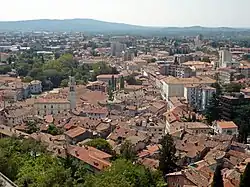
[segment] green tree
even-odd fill
[[[235,110],[233,115],[234,117],[233,121],[239,126],[239,141],[242,142],[247,143],[247,139],[249,134],[250,134],[250,117],[249,119],[250,113],[250,105],[244,105],[236,109]]]
[[[217,95],[215,94],[214,93],[212,97],[209,102],[209,103],[205,112],[205,116],[208,123],[211,124],[212,124],[213,121],[221,119],[220,118],[220,113],[221,113],[219,100]]]
[[[33,66],[27,63],[18,63],[16,69],[19,76],[23,76],[23,77],[27,76],[29,71],[30,71],[32,67]]]
[[[59,135],[63,133],[61,129],[57,128],[54,124],[50,124],[47,131],[48,133],[55,136],[55,135]]]
[[[160,147],[159,163],[159,167],[160,171],[162,171],[164,175],[169,173],[175,171],[177,167],[176,162],[177,162],[176,151],[176,150],[173,138],[172,137],[170,134],[166,134],[160,141],[161,149]]]
[[[113,91],[115,91],[115,80],[114,75],[112,75],[111,82],[111,86]]]
[[[231,83],[229,84],[228,84],[224,86],[225,92],[231,93],[234,92],[240,92],[240,91],[244,86],[242,84],[238,83]]]
[[[134,151],[134,147],[130,141],[125,141],[121,146],[120,151],[121,157],[128,160],[135,161],[137,158],[137,154],[135,150]]]
[[[22,81],[22,82],[29,83],[33,80],[32,77],[28,76],[27,76],[23,78]]]
[[[218,82],[214,83],[211,85],[211,86],[216,89],[216,95],[219,96],[220,96],[222,92],[222,88]]]
[[[94,147],[98,149],[99,150],[103,151],[107,153],[112,154],[113,150],[112,152],[112,148],[110,144],[104,139],[100,138],[95,138],[97,139],[94,139],[86,143],[86,145]]]
[[[54,157],[47,155],[42,154],[40,155],[34,159],[30,159],[22,165],[18,173],[16,182],[19,186],[23,186],[26,182],[27,183],[29,187],[37,187],[50,186],[54,187],[59,186],[66,186],[64,182],[70,179],[70,172],[69,170],[65,170],[62,165],[59,164],[57,159]]]
[[[250,185],[250,163],[248,163],[243,174],[242,175],[240,181],[240,187],[249,187]]]
[[[210,57],[203,57],[201,61],[203,62],[207,62],[210,63],[211,62],[209,58]]]
[[[11,66],[9,65],[3,65],[5,66],[0,66],[0,74],[5,74],[11,71]]]
[[[39,131],[39,127],[38,129],[37,125],[35,121],[29,121],[26,123],[27,127],[27,133],[31,134]]]
[[[222,187],[224,186],[223,179],[221,171],[222,168],[219,164],[216,168],[213,178],[213,181],[211,186],[214,187]]]
[[[108,90],[108,98],[111,102],[112,101],[114,100],[114,96],[113,92],[112,85],[111,81],[109,79]]]
[[[125,85],[124,81],[124,77],[122,76],[121,75],[120,82],[120,89],[124,89],[124,85]]]
[[[134,75],[128,75],[130,76],[126,77],[126,81],[128,85],[142,85],[142,82],[140,80],[136,80]]]
[[[68,79],[65,79],[61,81],[60,87],[67,87],[68,85]]]
[[[122,159],[117,159],[112,165],[109,169],[103,172],[96,175],[90,175],[87,177],[85,182],[83,186],[90,187],[100,187],[98,186],[107,187],[162,187],[166,185],[162,177],[159,173],[148,170],[143,167],[144,166],[134,164],[130,161]]]

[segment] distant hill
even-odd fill
[[[5,31],[77,31],[96,32],[117,31],[143,30],[150,30],[155,28],[149,27],[138,26],[120,23],[114,23],[101,21],[90,19],[75,19],[57,20],[53,20],[43,19],[42,20],[38,20],[16,21],[4,21],[0,22],[0,30]]]
[[[25,31],[23,32],[32,31],[61,31],[65,32],[70,31],[79,31],[90,33],[129,33],[133,34],[134,33],[138,34],[149,33],[160,34],[180,32],[228,32],[248,30],[249,29],[241,29],[221,27],[219,28],[210,28],[197,26],[191,27],[148,27],[118,23],[114,23],[101,21],[90,19],[76,19],[56,20],[43,19],[39,20],[15,21],[4,21],[0,22],[0,31]]]

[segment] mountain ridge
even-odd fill
[[[77,19],[42,19],[32,20],[10,21],[0,21],[0,31],[24,31],[22,32],[29,31],[73,31],[97,32],[101,33],[110,32],[134,32],[132,31],[141,32],[165,32],[170,31],[168,32],[183,31],[221,31],[225,32],[230,31],[241,31],[250,30],[250,29],[246,28],[221,27],[204,27],[200,26],[180,27],[165,27],[161,26],[157,27],[153,26],[142,26],[123,23],[119,23],[103,21],[92,19],[86,18],[88,19],[75,18]]]

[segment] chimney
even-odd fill
[[[76,149],[75,154],[78,158],[79,155],[77,150]]]

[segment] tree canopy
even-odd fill
[[[239,141],[242,142],[247,143],[247,138],[250,133],[250,117],[249,119],[250,113],[250,105],[244,105],[240,107],[236,109],[235,109],[234,113],[234,117],[233,121],[239,126]]]
[[[210,186],[215,187],[222,187],[224,186],[222,173],[221,172],[221,167],[219,164],[216,168],[214,175],[212,185]]]
[[[121,157],[128,160],[135,161],[137,159],[137,155],[135,149],[134,151],[134,147],[130,141],[125,141],[121,146],[120,151]]]
[[[250,163],[248,163],[242,176],[241,177],[240,183],[240,187],[249,187],[250,185]]]
[[[207,120],[208,123],[211,124],[212,124],[213,121],[220,119],[220,105],[218,96],[215,94],[214,93],[210,100],[205,112],[205,116]]]
[[[159,168],[163,173],[164,175],[172,172],[176,170],[177,168],[176,161],[177,163],[176,150],[173,138],[172,137],[170,134],[166,134],[160,141],[161,146],[160,150],[159,161]]]
[[[96,138],[98,139],[94,139],[86,143],[86,145],[91,146],[97,148],[97,149],[105,152],[111,154],[112,152],[112,148],[110,144],[104,139],[100,138]]]
[[[144,166],[139,165],[135,165],[130,161],[122,159],[117,159],[119,160],[114,161],[111,167],[107,170],[99,174],[95,175],[91,175],[87,177],[85,183],[84,182],[84,187],[98,187],[100,186],[105,187],[161,187],[165,186],[165,183],[159,172],[154,172],[147,169],[146,170]]]
[[[224,86],[225,92],[231,93],[234,92],[240,92],[240,91],[244,86],[242,84],[236,83],[231,83],[229,84],[228,84]]]
[[[75,76],[77,84],[78,83],[84,84],[88,81],[95,81],[97,75],[104,74],[117,74],[119,73],[115,67],[110,67],[107,63],[103,62],[99,62],[92,65],[85,64],[81,64],[73,58],[73,55],[69,54],[64,54],[60,56],[57,53],[57,58],[53,59],[46,59],[42,56],[37,55],[36,52],[29,51],[19,54],[18,58],[14,64],[5,66],[0,68],[0,73],[5,74],[13,68],[17,71],[18,75],[22,77],[29,77],[29,79],[38,80],[42,81],[43,87],[45,84],[45,89],[49,89],[52,88],[46,85],[46,81],[51,81],[53,87],[63,87],[67,86],[66,81],[70,75]]]
[[[11,180],[15,182],[18,186],[41,187],[87,187],[97,187],[101,186],[106,187],[161,187],[166,186],[161,173],[157,171],[152,171],[141,165],[135,164],[130,160],[122,159],[117,159],[113,162],[111,167],[103,171],[96,174],[90,173],[86,164],[79,160],[68,155],[64,158],[59,158],[52,155],[46,151],[46,147],[31,139],[2,138],[0,141],[0,171]],[[95,145],[101,149],[109,147],[102,139],[96,139],[88,144]]]

